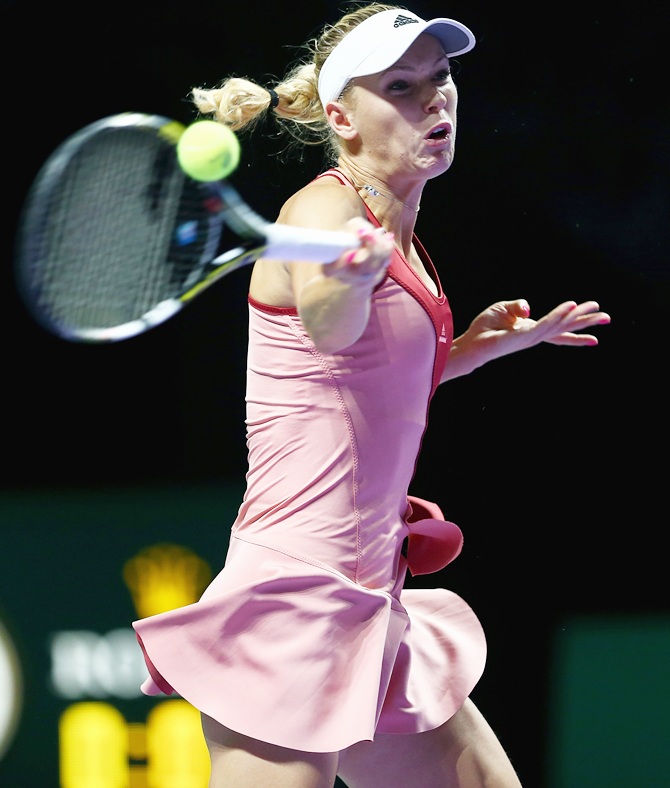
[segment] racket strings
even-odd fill
[[[162,302],[179,296],[186,281],[193,277],[217,241],[199,186],[184,177],[176,162],[174,145],[143,129],[111,129],[92,138],[67,160],[48,190],[49,205],[41,210],[45,220],[41,230],[31,238],[32,253],[39,261],[40,281],[31,283],[38,293],[41,311],[49,310],[51,322],[77,330],[95,329],[116,326],[139,319]]]

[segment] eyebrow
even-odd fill
[[[404,65],[398,62],[397,62],[380,73],[387,73],[395,70],[408,71],[414,71],[417,69],[415,67],[408,65]],[[429,68],[433,68],[445,61],[449,62],[449,57],[445,52],[443,54],[437,57]]]

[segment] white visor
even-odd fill
[[[343,38],[325,61],[320,71],[318,83],[319,96],[324,109],[328,102],[338,99],[348,82],[355,77],[378,73],[392,66],[407,50],[421,33],[429,33],[440,41],[447,56],[452,57],[469,51],[475,46],[475,37],[469,29],[457,21],[446,18],[438,18],[426,21],[409,11],[398,9],[392,9],[375,14],[362,22]]]

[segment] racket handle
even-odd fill
[[[267,249],[263,252],[263,257],[306,262],[330,263],[338,259],[342,253],[360,247],[360,241],[354,234],[346,232],[329,231],[278,224],[271,224],[265,227],[265,232],[267,240]]]

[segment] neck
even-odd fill
[[[386,193],[367,181],[367,176],[360,168],[352,166],[350,162],[345,163],[341,161],[335,166],[349,181],[354,188],[359,192],[363,192],[372,197],[381,198],[389,202],[395,202],[415,214],[420,210],[420,204],[415,205],[401,200],[391,194]]]
[[[369,194],[375,197],[381,197],[387,200],[395,202],[416,213],[418,213],[420,209],[420,204],[415,206],[410,205],[397,198],[393,197],[392,195],[388,195],[381,192],[373,186],[369,184],[365,184],[362,186],[354,185],[359,191],[364,190]]]

